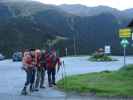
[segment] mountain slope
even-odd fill
[[[106,7],[108,6],[103,6],[89,7],[82,5],[78,4],[72,5],[62,4],[64,5],[60,5],[60,8],[64,10],[66,12],[77,15],[82,16],[93,16],[98,15],[102,13],[111,13],[115,14],[118,13],[116,14],[120,13],[120,11],[114,8]]]
[[[112,52],[116,54],[120,54],[121,52],[118,35],[118,28],[126,26],[129,20],[127,17],[118,15],[121,13],[117,14],[115,9],[113,9],[107,7],[103,7],[101,11],[99,10],[98,14],[94,14],[91,10],[89,16],[80,14],[78,15],[64,11],[60,6],[46,5],[41,3],[28,1],[19,2],[13,1],[15,2],[0,2],[0,35],[0,51],[7,55],[11,55],[11,53],[17,50],[20,50],[24,48],[45,48],[47,44],[47,40],[53,40],[57,38],[55,37],[60,37],[67,38],[67,39],[59,41],[54,46],[59,49],[60,49],[62,55],[63,53],[64,55],[64,49],[67,47],[70,55],[71,54],[73,53],[73,40],[75,37],[76,41],[76,45],[77,53],[82,54],[87,53],[91,53],[96,49],[102,47],[104,47],[104,45],[111,45],[112,47]],[[90,9],[86,7],[85,8],[81,6],[82,9]],[[96,11],[102,7],[93,9]],[[111,12],[106,12],[108,11],[109,8]],[[79,4],[77,7],[80,6]]]

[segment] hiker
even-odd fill
[[[51,86],[56,85],[55,80],[56,70],[56,66],[58,63],[58,70],[59,72],[59,67],[61,64],[59,57],[56,55],[56,51],[53,49],[47,57],[46,60],[47,64],[46,62],[47,66],[46,64],[47,69],[48,79],[49,87],[53,87]]]
[[[41,56],[41,51],[38,49],[36,49],[35,52],[35,58],[36,72],[37,72],[36,75],[35,87],[35,91],[39,91],[39,88],[41,76],[41,66],[40,62]]]
[[[32,85],[32,76],[33,72],[32,74],[33,70],[33,66],[34,68],[33,64],[32,60],[33,61],[30,53],[27,49],[24,53],[24,56],[22,61],[23,65],[22,69],[26,72],[26,81],[23,89],[22,92],[23,95],[27,95],[28,93],[27,88],[30,84],[29,93],[31,93]]]
[[[35,81],[35,77],[36,71],[35,58],[35,50],[34,49],[30,49],[30,55],[31,53],[33,67],[32,71],[32,75],[31,78],[32,76],[31,81],[31,85],[32,83],[31,88],[31,92],[34,92],[35,90],[35,85],[34,87],[35,83],[34,85]]]
[[[40,72],[41,70],[40,75],[40,88],[45,88],[44,83],[45,76],[46,68],[46,62],[45,55],[45,51],[44,50],[42,51],[41,52],[40,65]]]

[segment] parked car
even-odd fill
[[[0,53],[0,60],[4,60],[5,59],[4,55]]]
[[[15,52],[14,54],[13,52],[12,59],[14,61],[22,61],[22,52]]]

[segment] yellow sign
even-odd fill
[[[120,29],[119,32],[119,37],[122,38],[127,38],[131,37],[131,32],[133,31],[129,28],[123,28],[125,29]]]

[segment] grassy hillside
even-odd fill
[[[75,91],[81,93],[93,93],[99,96],[133,96],[133,85],[132,87],[133,81],[133,65],[127,65],[129,66],[125,66],[118,71],[110,72],[107,71],[98,73],[92,73],[81,75],[68,77],[66,78],[67,82],[63,80],[60,80],[58,83],[58,87],[66,91]],[[64,88],[64,82],[66,83]]]

